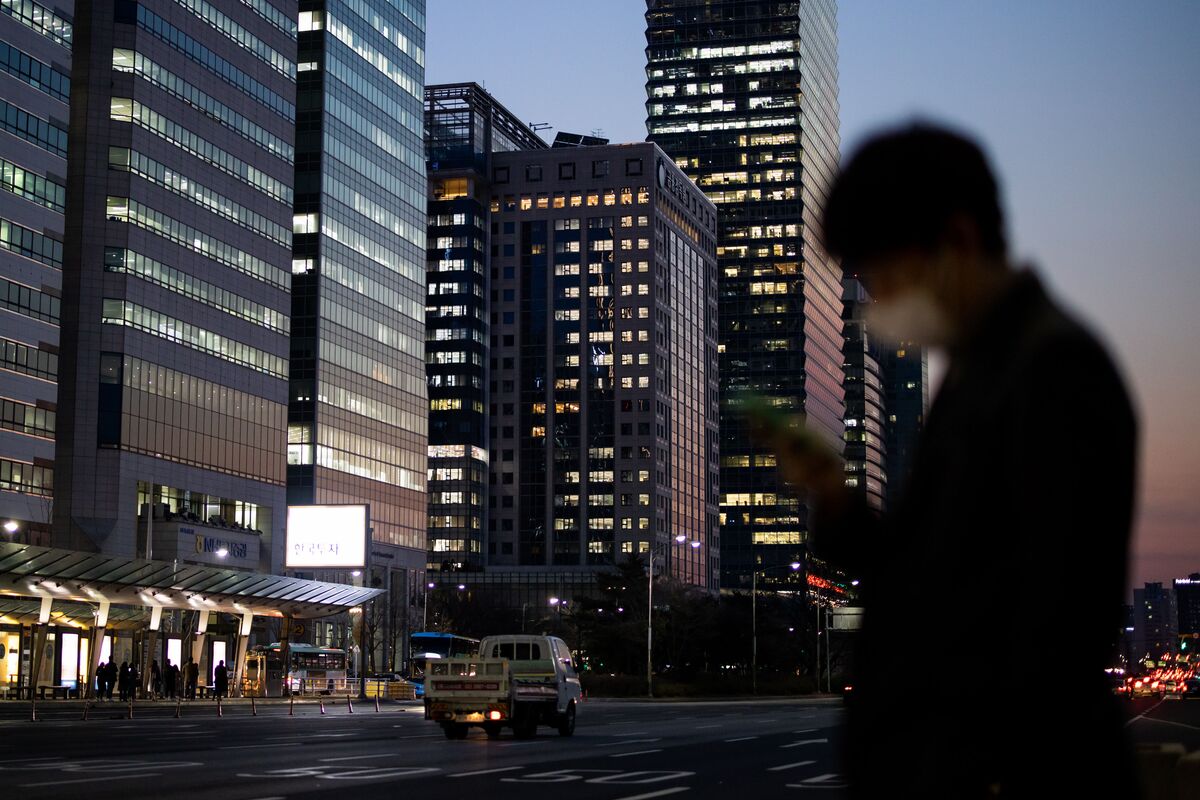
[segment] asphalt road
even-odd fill
[[[727,797],[743,793],[771,797],[815,790],[825,797],[843,796],[836,754],[843,717],[840,700],[662,703],[590,700],[581,707],[575,736],[565,739],[546,727],[533,740],[515,741],[508,732],[493,742],[476,730],[464,741],[447,741],[436,724],[424,721],[420,706],[387,706],[377,714],[369,703],[348,715],[344,702],[328,704],[325,717],[312,705],[296,706],[296,716],[288,718],[285,706],[261,707],[253,718],[244,707],[228,708],[221,719],[211,704],[186,706],[180,720],[160,709],[139,708],[133,720],[119,719],[121,709],[100,707],[83,723],[76,712],[59,719],[50,705],[38,724],[15,720],[0,722],[0,787],[23,799],[82,797],[92,800],[310,798],[351,791],[356,799],[395,797],[401,790],[415,796],[524,798],[567,794],[573,798]]]
[[[545,727],[534,740],[517,741],[508,732],[494,742],[475,730],[466,741],[446,741],[437,725],[424,721],[419,705],[386,705],[377,714],[372,704],[359,704],[351,716],[344,702],[328,702],[324,716],[316,704],[297,704],[293,718],[281,704],[260,705],[256,717],[245,704],[229,704],[220,719],[212,702],[186,704],[178,720],[171,705],[139,705],[131,721],[120,704],[100,705],[82,722],[79,704],[42,704],[40,722],[28,722],[28,704],[3,704],[0,716],[0,784],[6,796],[35,800],[42,798],[228,800],[315,798],[350,791],[356,800],[396,797],[400,792],[450,798],[560,796],[641,800],[663,797],[700,798],[818,796],[835,798],[845,796],[837,755],[844,720],[840,700],[833,699],[702,702],[589,701],[582,706],[575,737],[563,738]],[[1200,701],[1131,700],[1129,729],[1135,742],[1180,742],[1189,750],[1200,750]]]
[[[1128,725],[1133,741],[1140,743],[1181,743],[1189,752],[1200,750],[1200,700],[1161,700],[1154,698],[1140,698],[1128,701],[1130,718]]]

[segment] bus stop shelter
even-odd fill
[[[383,592],[378,589],[214,567],[122,557],[16,543],[0,543],[0,625],[18,626],[23,642],[25,625],[31,629],[30,681],[18,679],[18,692],[28,687],[31,696],[37,691],[49,628],[78,629],[87,639],[87,692],[91,695],[106,629],[140,630],[146,637],[139,672],[143,688],[149,688],[149,661],[166,610],[196,612],[191,652],[193,661],[198,665],[210,618],[215,614],[230,614],[238,619],[236,653],[232,687],[239,688],[254,617],[281,619],[280,645],[287,646],[293,620],[319,618],[358,608]]]

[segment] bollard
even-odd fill
[[[89,712],[90,704],[90,700],[86,700],[84,705],[82,719],[83,721],[87,721]]]
[[[223,717],[223,712],[222,708],[221,697],[219,693],[217,696],[217,707],[218,717]]]
[[[134,717],[133,710],[133,700],[132,695],[129,700],[128,705],[127,719],[133,720]]]
[[[375,696],[375,709],[376,713],[380,713],[380,706],[379,693],[377,692]]]
[[[321,715],[325,715],[325,710],[323,700],[323,696],[319,698],[320,709],[320,713]]]
[[[294,692],[289,692],[289,716],[294,716],[294,699],[295,695]]]
[[[256,707],[256,696],[252,694],[251,696],[251,700],[252,716],[257,716]]]
[[[174,717],[177,719],[181,718],[181,698],[177,695],[177,703]]]
[[[351,700],[351,696],[348,692],[347,697],[347,701],[348,713],[353,714],[354,711]]]

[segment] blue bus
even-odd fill
[[[409,680],[416,686],[416,695],[419,699],[424,696],[424,678],[428,659],[434,659],[477,655],[479,646],[479,640],[450,633],[428,632],[419,632],[411,634],[410,645]]]

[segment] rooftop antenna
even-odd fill
[[[538,131],[547,129],[551,129],[553,126],[548,123],[527,123],[528,127],[533,131]]]
[[[604,130],[601,128],[595,128],[591,130],[591,136],[598,138],[604,138]]]

